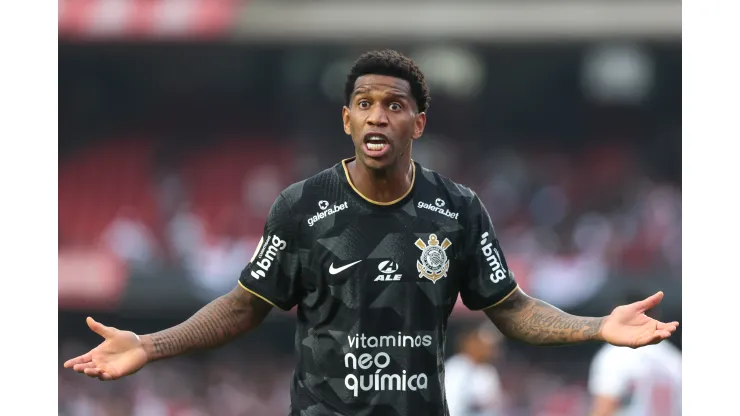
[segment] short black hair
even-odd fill
[[[370,74],[391,76],[397,78],[406,80],[410,84],[411,92],[417,105],[418,112],[425,112],[429,109],[430,100],[429,89],[422,72],[413,60],[394,50],[387,49],[367,52],[361,55],[354,63],[347,77],[345,88],[345,104],[349,106],[352,93],[357,79],[362,76]]]

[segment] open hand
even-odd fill
[[[90,328],[105,339],[100,345],[85,354],[69,360],[64,363],[64,368],[72,368],[79,373],[83,373],[88,376],[102,380],[114,380],[134,373],[143,367],[148,361],[142,342],[137,335],[129,331],[122,331],[112,327],[105,326],[88,317],[86,321]]]
[[[680,324],[676,321],[664,323],[647,316],[645,312],[659,304],[663,297],[663,291],[657,293],[641,301],[617,307],[606,319],[601,331],[604,341],[617,346],[624,346],[635,348],[658,343],[670,337]]]

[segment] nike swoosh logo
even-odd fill
[[[334,268],[333,263],[331,264],[329,269],[329,273],[333,275],[337,274],[345,270],[362,261],[363,260],[358,260],[358,261],[342,266],[338,268]]]

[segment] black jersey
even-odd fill
[[[258,248],[239,280],[243,288],[285,311],[297,306],[297,323],[295,350],[298,360],[291,384],[291,415],[317,416],[322,415],[448,415],[444,386],[445,338],[448,320],[459,293],[467,308],[478,310],[495,305],[514,291],[517,286],[508,268],[487,212],[473,191],[413,162],[413,182],[407,194],[395,201],[387,203],[373,201],[360,194],[350,181],[346,166],[348,159],[312,177],[290,186],[279,195],[270,212]]]

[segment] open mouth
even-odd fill
[[[379,133],[367,133],[364,138],[364,142],[366,149],[373,153],[378,152],[382,152],[388,147],[389,143],[387,136]]]

